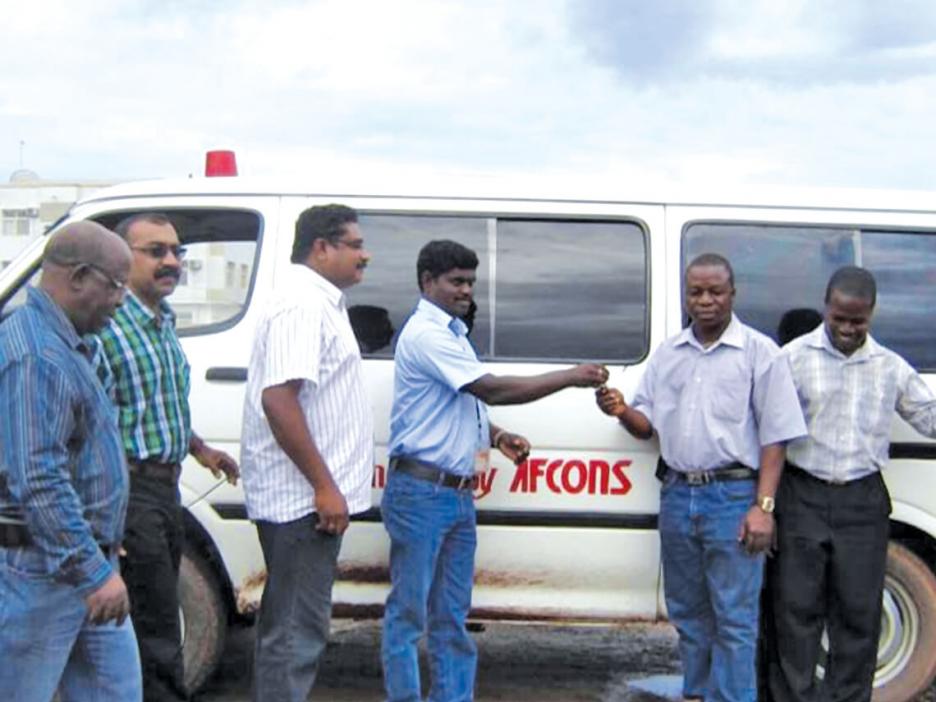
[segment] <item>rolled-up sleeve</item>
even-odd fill
[[[23,508],[25,521],[34,544],[45,556],[50,574],[73,585],[84,595],[98,589],[112,574],[112,568],[94,539],[90,526],[84,518],[82,503],[73,486],[68,446],[83,420],[81,401],[69,378],[54,364],[44,359],[31,357],[9,365],[0,377],[0,396],[17,397],[21,415],[17,421],[4,421],[2,432],[4,461],[10,493]]]
[[[931,438],[936,438],[936,397],[916,371],[903,358],[898,358],[898,395],[896,409],[899,415],[920,433]]]
[[[418,364],[428,375],[456,392],[486,374],[484,366],[466,346],[467,342],[463,342],[446,328],[426,328],[412,346],[411,353]]]
[[[644,373],[639,382],[633,398],[630,404],[631,409],[641,413],[647,418],[651,425],[654,425],[654,420],[653,411],[658,371],[660,353],[656,352],[650,359]]]

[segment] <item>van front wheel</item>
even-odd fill
[[[905,702],[918,696],[931,685],[936,674],[936,576],[918,556],[902,545],[891,542],[888,549],[883,602],[882,627],[880,638],[873,696],[874,702]]]
[[[184,663],[185,683],[191,693],[196,692],[207,680],[217,667],[223,653],[227,629],[227,612],[222,599],[217,579],[209,564],[191,547],[185,547],[181,561],[178,587]]]

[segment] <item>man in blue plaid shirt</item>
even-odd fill
[[[140,662],[133,630],[128,617],[128,592],[117,567],[128,496],[127,471],[111,404],[95,376],[90,360],[94,352],[93,340],[81,337],[104,326],[123,299],[131,255],[126,245],[111,232],[92,222],[75,222],[54,233],[45,248],[39,287],[27,289],[27,303],[0,326],[0,483],[0,691],[10,700],[50,700],[58,687],[64,699],[137,702],[141,695]]]

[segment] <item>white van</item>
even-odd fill
[[[481,259],[475,296],[479,307],[471,338],[493,373],[533,374],[588,360],[608,364],[612,383],[631,397],[652,349],[683,326],[681,272],[687,260],[704,250],[725,254],[734,264],[737,281],[736,311],[742,319],[775,338],[782,315],[791,309],[821,308],[825,283],[835,268],[853,262],[873,270],[880,287],[873,334],[924,372],[936,370],[936,207],[923,195],[872,193],[787,193],[637,197],[627,190],[531,196],[523,183],[411,187],[397,182],[380,191],[333,187],[322,189],[242,178],[199,178],[130,184],[102,190],[74,206],[62,222],[89,218],[110,227],[133,211],[160,211],[171,218],[191,253],[173,303],[192,370],[193,426],[207,441],[237,455],[247,361],[258,311],[279,283],[290,254],[297,215],[311,205],[339,202],[358,209],[367,247],[374,257],[362,283],[348,291],[350,310],[362,348],[377,427],[373,504],[378,505],[385,474],[393,370],[391,341],[417,300],[415,261],[418,249],[431,238],[452,238],[474,249]],[[496,454],[476,493],[480,527],[473,617],[527,620],[651,620],[664,618],[657,520],[656,443],[637,441],[597,410],[591,390],[572,389],[529,405],[491,408],[493,421],[529,437],[535,447],[528,461],[517,468]],[[892,462],[885,473],[894,505],[876,700],[907,701],[931,683],[936,669],[936,447],[901,422],[893,427]],[[256,610],[264,579],[263,560],[240,490],[217,481],[190,460],[181,476],[188,531],[181,586],[188,680],[197,685],[210,673],[222,652],[227,624]],[[353,522],[344,542],[334,608],[340,614],[379,616],[387,588],[388,543],[376,507]],[[39,266],[42,238],[0,274],[0,306],[6,315],[21,301]]]

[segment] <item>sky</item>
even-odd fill
[[[936,189],[936,3],[928,0],[262,0],[86,0],[0,0],[0,183],[22,165],[46,179],[124,180],[199,174],[209,148],[235,149],[241,175],[403,174],[417,172],[578,176],[634,182]]]

